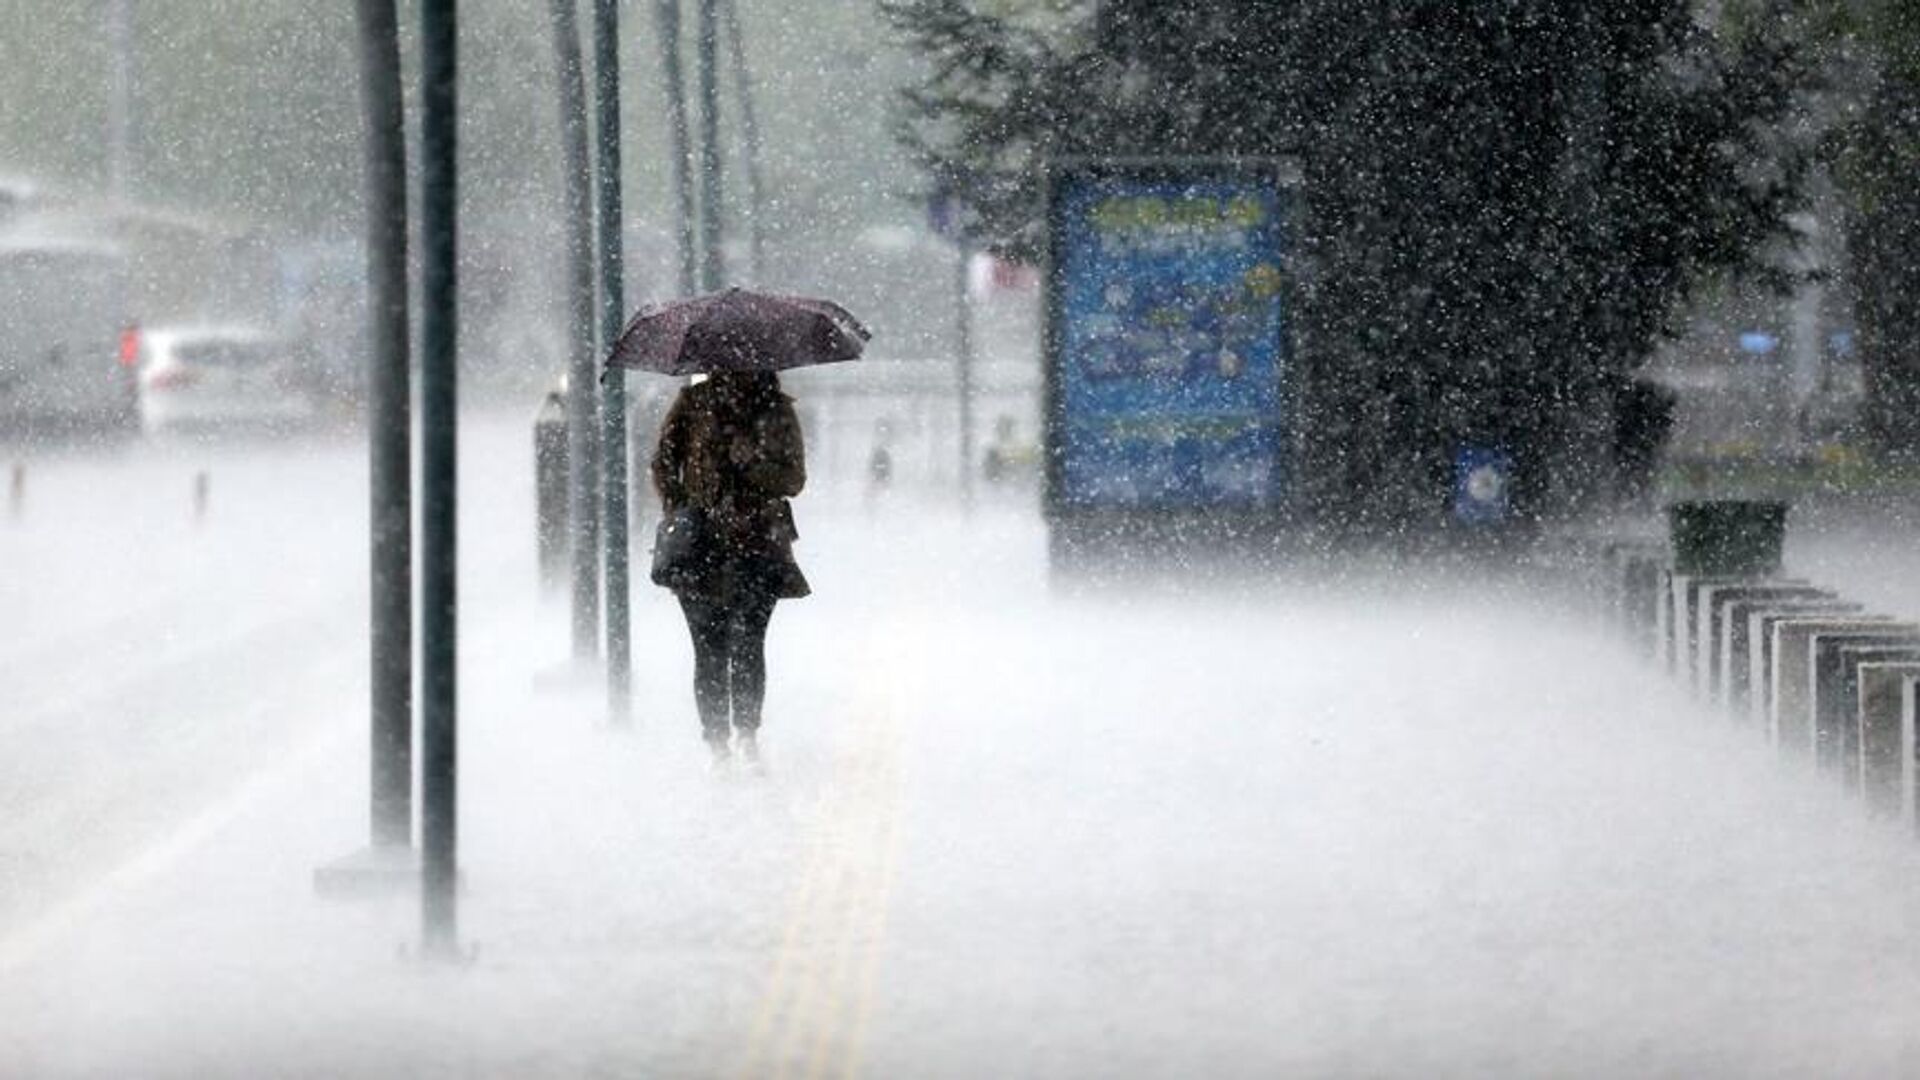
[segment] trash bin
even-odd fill
[[[545,589],[557,589],[567,580],[571,553],[567,540],[569,514],[567,489],[568,449],[567,423],[564,399],[558,391],[548,394],[534,421],[537,543],[540,580]]]
[[[1787,504],[1776,500],[1704,500],[1675,503],[1668,507],[1670,536],[1676,572],[1694,576],[1762,578],[1776,574],[1780,568]]]

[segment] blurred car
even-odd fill
[[[306,426],[319,419],[317,393],[285,338],[246,326],[197,326],[145,330],[140,343],[139,412],[142,429],[149,434],[191,430],[273,430]]]

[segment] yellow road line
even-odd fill
[[[885,887],[877,866],[865,865],[855,856],[847,857],[844,869],[847,880],[856,883],[836,927],[836,940],[830,954],[831,970],[823,970],[824,981],[820,990],[821,1021],[814,1026],[812,1043],[807,1058],[806,1080],[818,1080],[832,1069],[837,1041],[850,1026],[847,1010],[849,983],[855,971],[855,955],[864,946],[876,949],[877,943],[868,940],[878,910],[878,900]],[[858,836],[863,848],[868,836]]]
[[[777,959],[766,990],[762,995],[747,1041],[749,1055],[735,1075],[745,1078],[756,1076],[755,1066],[759,1064],[758,1051],[764,1044],[776,1020],[781,1017],[780,1006],[784,1003],[787,984],[795,969],[800,939],[808,921],[807,914],[820,887],[823,863],[810,858],[805,861],[795,892],[790,898]]]
[[[901,817],[896,813],[888,830],[880,878],[880,892],[872,927],[873,939],[869,947],[860,978],[860,989],[854,1008],[848,1050],[844,1066],[840,1074],[844,1079],[860,1076],[864,1060],[867,1031],[878,986],[880,966],[891,899],[897,871],[903,831]]]
[[[924,681],[917,642],[896,628],[877,628],[863,653],[874,660],[864,668],[881,676],[865,683],[844,740],[788,913],[780,946],[736,1075],[746,1078],[858,1076],[880,971],[885,931],[903,835],[901,767],[906,706]]]

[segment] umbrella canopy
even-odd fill
[[[869,331],[843,307],[825,300],[775,295],[734,288],[642,309],[627,326],[606,359],[606,366],[680,375],[723,372],[771,371],[857,359],[871,336]]]

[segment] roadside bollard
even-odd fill
[[[207,514],[210,495],[210,479],[207,470],[201,470],[195,474],[192,486],[192,500],[193,518],[196,524],[203,523]]]
[[[1815,634],[1810,638],[1808,656],[1809,722],[1814,759],[1822,770],[1839,776],[1846,788],[1857,791],[1857,759],[1859,752],[1857,721],[1857,664],[1869,660],[1910,660],[1920,656],[1920,627],[1890,624],[1885,634],[1876,630]]]
[[[1920,834],[1920,763],[1910,749],[1920,744],[1920,686],[1913,678],[1902,681],[1900,721],[1900,794],[1898,806],[1898,821],[1904,828]]]
[[[1728,702],[1729,668],[1736,657],[1742,665],[1746,664],[1746,620],[1751,610],[1771,604],[1810,602],[1833,598],[1829,594],[1811,585],[1793,581],[1762,581],[1711,588],[1703,599],[1704,636],[1702,662],[1704,669],[1703,682],[1697,687],[1709,702]]]
[[[1817,707],[1828,710],[1830,730],[1838,731],[1838,767],[1843,788],[1872,802],[1876,796],[1867,789],[1870,761],[1883,754],[1877,765],[1897,764],[1898,740],[1898,688],[1874,683],[1873,676],[1890,668],[1920,663],[1920,642],[1880,645],[1852,641],[1829,650],[1829,686],[1824,690],[1816,687]],[[1874,808],[1877,814],[1891,813],[1891,805]],[[1885,736],[1894,736],[1891,751]]]
[[[1868,810],[1879,818],[1912,820],[1903,795],[1913,767],[1901,754],[1911,734],[1903,729],[1904,698],[1913,679],[1920,678],[1920,663],[1905,661],[1873,661],[1860,664],[1857,673],[1856,721],[1859,733],[1858,785]]]
[[[1813,762],[1826,760],[1830,733],[1820,731],[1815,713],[1815,678],[1821,638],[1899,636],[1910,637],[1920,632],[1920,628],[1897,623],[1889,617],[1870,614],[1856,617],[1824,617],[1790,618],[1778,621],[1772,628],[1770,686],[1767,721],[1775,750]]]
[[[540,584],[543,589],[550,591],[559,589],[568,579],[571,553],[567,535],[568,523],[567,476],[568,466],[567,425],[564,400],[558,392],[548,394],[535,419],[534,430],[537,547]]]
[[[23,516],[25,507],[27,476],[26,464],[17,462],[11,466],[8,506],[10,519],[17,520]]]

